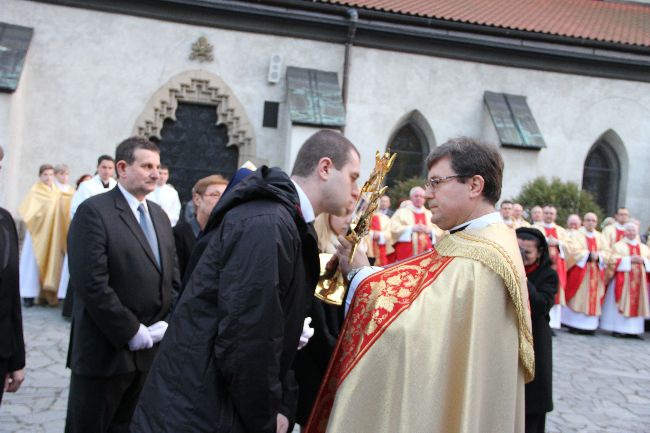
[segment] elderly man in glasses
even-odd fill
[[[396,241],[394,245],[394,261],[400,261],[431,249],[433,244],[442,237],[443,232],[431,221],[431,212],[425,208],[425,190],[421,187],[413,187],[410,191],[409,196],[411,204],[397,209],[391,218],[391,230],[392,238]]]
[[[507,227],[494,207],[501,194],[503,161],[496,147],[463,137],[451,140],[433,150],[427,159],[428,173],[426,196],[431,204],[432,222],[450,232],[432,250],[385,268],[370,268],[364,256],[358,253],[348,263],[349,243],[340,237],[339,262],[350,281],[347,317],[307,428],[307,432],[371,431],[378,432],[524,432],[524,384],[534,377],[534,356],[525,272],[514,229]]]

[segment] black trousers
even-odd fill
[[[528,414],[528,412],[525,416],[525,433],[545,433],[545,425],[546,413],[536,414]]]
[[[67,413],[65,433],[128,433],[130,422],[146,377],[147,372],[133,372],[121,375],[109,377],[96,377],[71,374],[71,380]]]
[[[1,405],[2,398],[4,391],[4,383],[5,377],[8,372],[8,359],[4,359],[0,358],[0,403]]]

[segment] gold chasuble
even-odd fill
[[[66,239],[70,221],[70,207],[74,189],[64,192],[56,187],[50,187],[39,181],[33,185],[28,194],[19,207],[19,214],[26,224],[32,239],[32,246],[39,270],[39,275],[42,291],[39,297],[44,298],[51,305],[56,304],[60,275],[67,244]]]
[[[528,297],[525,275],[514,231],[501,222],[474,230],[467,230],[446,236],[432,250],[367,277],[358,287],[305,432],[403,433],[524,432],[524,383],[534,378],[534,357]]]

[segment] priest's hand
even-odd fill
[[[355,255],[352,259],[352,261],[348,261],[349,256],[352,249],[352,244],[343,236],[339,236],[338,240],[340,244],[337,248],[337,256],[339,260],[339,267],[344,276],[348,274],[350,270],[370,265],[369,261],[365,253],[359,248],[356,249]]]
[[[421,233],[426,232],[428,231],[428,227],[426,225],[422,224],[415,224],[413,227],[413,231],[416,232]]]
[[[287,417],[280,413],[279,412],[277,416],[276,427],[276,433],[287,433],[289,425],[289,422]]]
[[[12,372],[10,372],[5,375],[4,388],[4,392],[17,392],[23,382],[25,377],[23,368]]]
[[[551,246],[555,246],[559,245],[559,241],[554,237],[553,236],[549,236],[548,239],[548,245]]]
[[[599,253],[595,251],[593,251],[590,253],[590,257],[591,261],[598,261],[599,259]]]
[[[641,256],[635,255],[630,257],[632,258],[630,259],[632,264],[642,264],[644,263],[644,259]]]

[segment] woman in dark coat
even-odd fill
[[[554,298],[558,288],[558,275],[551,267],[547,244],[544,236],[539,230],[532,228],[520,228],[516,230],[527,276],[531,311],[532,327],[535,355],[535,379],[526,385],[525,390],[526,433],[544,433],[545,427],[546,413],[552,411],[553,407],[552,392],[552,335],[549,323],[549,312],[554,303]]]

